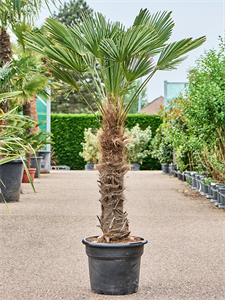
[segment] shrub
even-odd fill
[[[126,149],[126,153],[127,159],[129,163],[133,162],[137,162],[142,164],[143,159],[148,156],[151,152],[149,149],[146,149],[151,138],[151,129],[149,125],[145,130],[141,130],[139,126],[139,124],[135,125],[131,130],[127,129],[125,131],[125,135],[128,136],[129,142],[127,145]]]
[[[85,161],[91,163],[97,163],[99,160],[99,149],[98,136],[93,133],[91,128],[85,129],[84,136],[85,142],[80,143],[83,147],[83,152],[80,152],[79,155],[84,158]]]
[[[69,166],[73,170],[83,170],[85,165],[85,160],[78,154],[83,151],[81,142],[84,142],[84,132],[85,128],[91,128],[94,130],[99,128],[99,124],[93,115],[81,114],[51,114],[51,129],[53,136],[55,154],[59,160],[59,165],[65,165]],[[149,125],[151,128],[153,138],[156,134],[156,130],[162,122],[161,118],[157,115],[146,115],[142,114],[138,115],[129,114],[125,123],[126,128],[131,129],[138,123],[141,129],[145,130]],[[157,160],[148,155],[147,157],[143,159],[143,164],[141,165],[141,169],[146,170],[153,170],[160,169],[161,166]],[[151,146],[149,141],[148,146]]]

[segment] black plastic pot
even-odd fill
[[[136,162],[132,162],[131,164],[132,166],[132,170],[137,171],[141,170],[140,169],[140,164]]]
[[[40,156],[38,156],[35,158],[36,157],[31,157],[31,164],[30,168],[36,168],[35,174],[34,177],[37,178],[38,178],[40,174],[41,164],[41,159],[44,157]]]
[[[40,152],[39,150],[38,156],[43,156],[43,159],[42,157],[41,162],[40,173],[50,173],[50,169],[51,155],[51,151],[45,150],[41,150]]]
[[[143,238],[141,242],[127,243],[96,243],[87,241],[88,237],[81,241],[86,245],[86,254],[88,255],[91,290],[99,294],[118,295],[122,295],[134,293],[138,290],[140,268],[141,256],[143,254],[144,246],[147,242],[147,240]]]
[[[200,183],[201,187],[201,192],[199,193],[203,196],[205,196],[209,194],[209,187],[207,183],[205,186],[204,181],[203,183],[201,179]]]
[[[202,175],[198,174],[200,175],[196,175],[196,192],[200,192],[198,193],[202,192],[201,187],[201,180],[206,176]]]
[[[208,183],[208,195],[206,195],[206,198],[209,199],[213,199],[213,193],[212,188],[215,183]]]
[[[190,174],[192,182],[191,187],[194,191],[196,188],[196,183],[197,185],[196,178],[195,177],[197,173],[195,172],[191,172]]]
[[[169,164],[161,164],[162,172],[163,170],[162,174],[169,174]]]
[[[21,159],[16,159],[7,163],[0,165],[0,188],[4,198],[2,196],[0,193],[0,202],[4,202],[4,200],[7,202],[19,201],[20,193],[23,171],[24,167],[22,162]]]
[[[217,202],[216,200],[215,204],[218,208],[220,204],[221,206],[221,202],[219,201],[221,201],[220,197],[220,193],[222,189],[223,191],[225,188],[224,184],[218,184],[216,185],[217,193]]]
[[[178,179],[184,181],[186,181],[186,177],[185,173],[178,172]]]
[[[87,163],[85,166],[85,170],[90,171],[94,170],[94,163]]]
[[[220,188],[219,194],[220,196],[220,204],[217,206],[220,208],[225,209],[225,188]]]
[[[191,186],[192,179],[191,178],[191,174],[190,176],[191,171],[186,171],[184,172],[185,176],[185,179],[187,183],[188,186]]]

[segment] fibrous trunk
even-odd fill
[[[99,171],[99,184],[101,197],[100,199],[102,212],[99,218],[101,228],[103,232],[103,237],[106,242],[113,241],[126,237],[130,234],[127,216],[127,213],[123,211],[124,195],[124,176],[128,170],[128,166],[126,163],[123,150],[126,145],[126,138],[124,135],[123,121],[122,120],[117,124],[120,108],[118,107],[114,108],[113,103],[107,103],[105,106],[105,115],[102,115],[103,121],[103,127],[99,132],[99,139],[101,155]]]
[[[10,37],[7,33],[4,27],[1,28],[0,39],[0,67],[1,67],[7,62],[11,60],[12,56],[12,51],[11,46]],[[0,109],[1,107],[5,114],[6,113],[9,111],[9,102],[10,101],[6,100],[1,103],[0,104]]]
[[[7,33],[4,27],[1,28],[0,41],[0,67],[1,67],[7,62],[11,60],[12,56],[12,51],[11,46],[10,37]]]

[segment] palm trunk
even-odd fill
[[[12,51],[11,46],[10,37],[7,33],[5,28],[3,27],[1,28],[0,41],[0,67],[1,67],[7,62],[11,60],[12,56]]]
[[[7,62],[11,60],[12,56],[12,51],[11,46],[10,37],[7,33],[5,28],[3,27],[1,28],[0,41],[0,67],[1,67]],[[0,104],[0,109],[2,109],[6,114],[9,110],[9,100],[6,100],[1,103]]]
[[[23,114],[24,116],[28,116],[33,117],[33,118],[34,119],[35,123],[38,123],[37,109],[36,102],[36,96],[35,94],[30,102],[28,102],[24,103],[23,106]],[[39,127],[34,127],[32,128],[31,129],[31,133],[39,132]]]
[[[117,107],[115,111],[113,104],[107,104],[105,107],[105,117],[103,114],[103,127],[99,132],[99,137],[101,156],[99,171],[99,183],[101,198],[100,200],[101,204],[101,215],[99,218],[101,228],[103,232],[103,237],[107,242],[111,241],[115,241],[124,237],[126,237],[130,234],[127,216],[127,213],[123,211],[124,193],[124,176],[128,169],[124,156],[123,150],[126,144],[126,139],[124,136],[123,120],[117,127],[117,123],[119,114],[119,107]]]

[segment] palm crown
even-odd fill
[[[60,80],[68,84],[82,95],[81,88],[85,87],[92,97],[96,104],[102,117],[102,127],[99,132],[99,145],[101,154],[99,170],[99,178],[101,213],[99,220],[103,235],[98,241],[115,241],[122,238],[126,238],[130,235],[127,213],[123,211],[124,193],[124,176],[128,169],[124,149],[128,141],[124,133],[123,125],[130,108],[138,96],[157,70],[172,70],[186,58],[185,54],[191,50],[199,46],[205,41],[205,36],[194,40],[190,38],[168,44],[167,42],[171,35],[174,24],[171,18],[171,12],[159,12],[152,15],[145,9],[140,11],[132,26],[127,30],[119,22],[115,23],[107,22],[102,14],[98,13],[91,17],[83,17],[82,23],[76,23],[70,27],[48,18],[45,24],[46,35],[37,32],[25,35],[28,47],[45,55],[49,71]],[[124,104],[125,95],[132,83],[143,76],[147,76],[128,103]],[[93,91],[85,75],[88,71],[92,75],[97,87],[97,93]],[[155,55],[159,58],[154,62]],[[90,108],[88,101],[84,98]]]
[[[119,101],[122,109],[126,92],[132,82],[139,78],[147,75],[147,77],[127,106],[121,116],[125,117],[135,100],[157,70],[171,70],[176,68],[176,66],[186,58],[185,54],[191,50],[199,46],[205,41],[205,36],[194,40],[190,38],[169,44],[166,43],[171,35],[174,23],[171,17],[171,12],[159,12],[152,15],[146,9],[140,11],[132,26],[127,30],[119,23],[106,22],[102,14],[98,13],[93,17],[83,17],[83,23],[76,23],[72,26],[67,28],[65,25],[51,19],[47,19],[45,26],[48,36],[38,33],[27,34],[26,39],[29,47],[45,55],[48,59],[49,69],[54,76],[71,85],[74,90],[80,91],[80,84],[85,85],[86,89],[91,93],[100,112],[104,113],[103,104],[105,100],[114,101],[115,107]],[[98,90],[98,95],[92,91],[84,77],[85,72],[90,72],[95,79]],[[79,77],[80,81],[75,81],[71,71]],[[153,58],[156,54],[160,54],[156,63]]]

